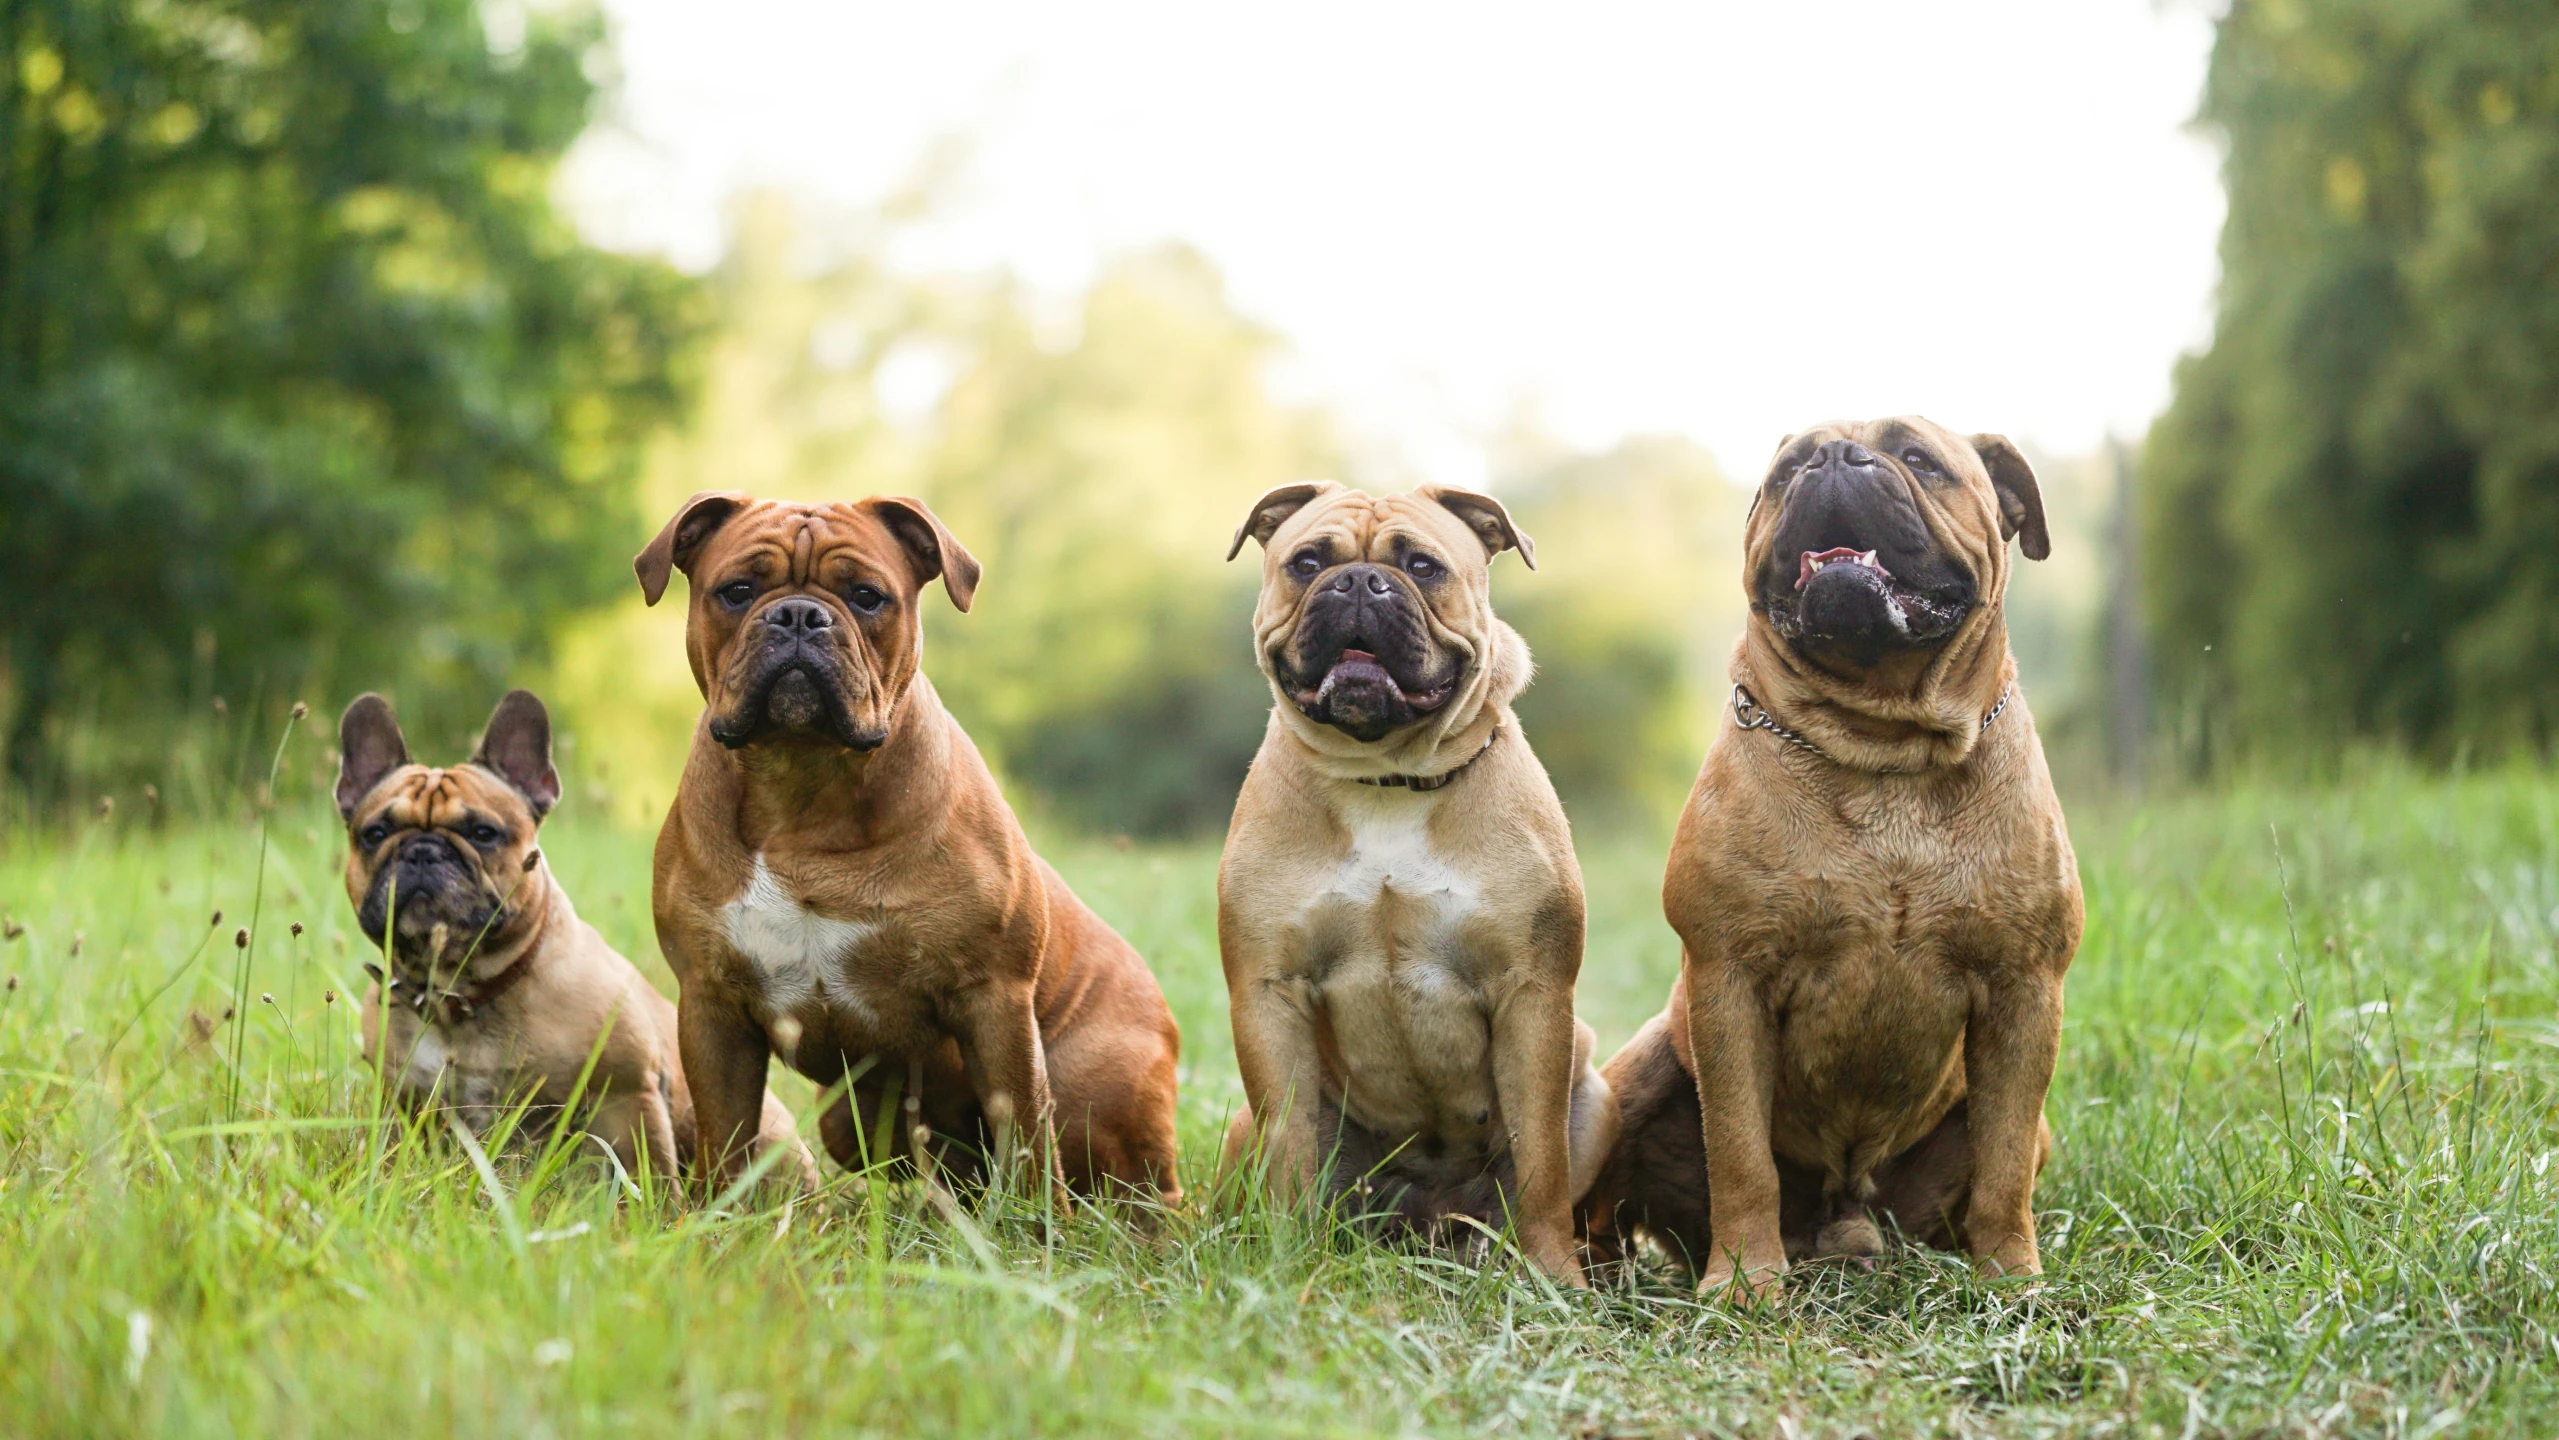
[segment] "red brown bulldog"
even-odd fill
[[[970,608],[981,567],[922,502],[902,498],[801,505],[727,492],[692,496],[634,562],[646,599],[655,604],[676,569],[690,582],[686,652],[706,703],[655,857],[654,909],[660,940],[681,982],[680,1042],[704,1144],[725,1170],[746,1160],[770,1055],[822,1085],[853,1082],[821,1118],[821,1138],[840,1164],[924,1150],[956,1177],[998,1179],[1016,1159],[1085,1195],[1176,1199],[1174,1104],[1178,1033],[1150,969],[1032,850],[982,758],[919,669],[922,591],[937,578],[960,611]],[[899,1107],[907,1117],[892,1130],[871,1128]]]

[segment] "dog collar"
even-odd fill
[[[1834,763],[1840,763],[1799,732],[1781,724],[1750,693],[1743,684],[1736,682],[1732,689],[1731,709],[1736,725],[1743,730],[1765,730],[1791,745]],[[2013,683],[2003,691],[1999,700],[1981,719],[1979,729],[1984,732],[1999,718],[2013,697],[2015,688]],[[1913,773],[1896,771],[1880,773]]]
[[[1356,777],[1356,783],[1380,787],[1406,788],[1416,792],[1434,791],[1447,785],[1486,753],[1503,732],[1498,722],[1481,747],[1457,766],[1436,776],[1394,775],[1379,777]]]
[[[422,982],[384,973],[383,967],[367,961],[363,968],[396,1000],[434,1023],[446,1025],[467,1021],[520,980],[532,968],[533,952],[529,951],[483,985],[439,989]]]

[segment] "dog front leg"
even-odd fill
[[[1575,1253],[1572,1217],[1573,1192],[1569,1142],[1573,1085],[1577,1068],[1577,1025],[1569,989],[1531,982],[1514,989],[1495,1010],[1492,1027],[1495,1090],[1508,1128],[1517,1181],[1517,1222],[1521,1244],[1531,1260],[1552,1277],[1576,1288],[1588,1287]]]
[[[1319,1162],[1315,1112],[1322,1101],[1322,1066],[1302,983],[1249,981],[1233,991],[1230,1009],[1237,1062],[1249,1109],[1252,1138],[1260,1144],[1269,1198],[1282,1207],[1295,1205],[1315,1192]],[[1240,1130],[1231,1130],[1226,1159],[1230,1170],[1248,1158],[1249,1145],[1239,1146]]]
[[[672,1182],[680,1178],[680,1170],[673,1151],[673,1131],[662,1102],[655,1103],[652,1091],[636,1091],[627,1094],[616,1091],[603,1095],[586,1118],[585,1132],[606,1143],[627,1174],[636,1176],[644,1166],[661,1181]]]
[[[679,1156],[671,1111],[665,1096],[656,1085],[644,1079],[637,1095],[638,1123],[637,1130],[647,1147],[647,1163],[660,1179],[671,1182],[680,1177]]]
[[[953,1028],[980,1105],[992,1131],[991,1175],[1001,1180],[1015,1163],[1027,1129],[1030,1164],[1063,1203],[1063,1181],[1054,1147],[1054,1114],[1045,1056],[1029,986],[980,986],[962,999]]]
[[[687,984],[678,1011],[679,1050],[694,1108],[699,1188],[705,1198],[717,1195],[753,1157],[770,1061],[770,1044],[764,1029],[732,999]]]
[[[1988,977],[1976,994],[1966,1030],[1965,1055],[1973,1179],[1964,1221],[1966,1244],[1979,1265],[1991,1274],[2038,1274],[2041,1270],[2032,1205],[2033,1188],[2048,1145],[2042,1112],[2058,1054],[2062,1009],[2059,983],[2041,972]]]
[[[1701,1293],[1723,1289],[1739,1278],[1748,1290],[1774,1285],[1787,1268],[1780,1218],[1780,1183],[1773,1154],[1771,1113],[1775,1078],[1775,1045],[1767,1015],[1745,972],[1722,956],[1700,958],[1693,949],[1684,951],[1683,966],[1692,1057],[1701,1110],[1711,1237],[1706,1267],[1698,1285]]]

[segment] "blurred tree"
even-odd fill
[[[2559,718],[2559,189],[2559,6],[2498,0],[2235,0],[2220,27],[2201,117],[2228,141],[2221,307],[2212,349],[2180,366],[2175,402],[2151,436],[2144,465],[2145,555],[2156,670],[2190,755],[2375,738],[2447,752],[2462,746],[2549,745]]]
[[[975,609],[965,616],[927,599],[925,669],[1025,808],[1089,831],[1164,837],[1218,832],[1263,733],[1271,697],[1252,660],[1249,617],[1260,576],[1256,549],[1226,564],[1225,546],[1252,499],[1271,486],[1342,470],[1326,416],[1275,399],[1267,377],[1281,342],[1237,312],[1208,260],[1176,245],[1119,258],[1079,296],[1034,297],[1007,278],[911,275],[884,259],[935,210],[928,176],[880,211],[814,219],[782,195],[750,195],[734,210],[729,250],[705,286],[719,312],[699,412],[655,453],[626,555],[691,491],[716,487],[813,500],[908,492],[926,498],[987,567]],[[1540,543],[1541,571],[1496,566],[1502,608],[1528,636],[1542,669],[1522,703],[1524,720],[1580,823],[1653,822],[1675,810],[1694,773],[1743,611],[1737,553],[1747,493],[1729,485],[1704,451],[1687,441],[1643,438],[1594,456],[1522,439],[1498,487]],[[569,740],[576,788],[636,821],[663,813],[700,705],[670,612],[643,610],[634,591],[622,606],[573,625],[546,684]]]
[[[1149,835],[1221,828],[1261,735],[1271,698],[1252,661],[1249,618],[1258,581],[1256,549],[1226,564],[1226,543],[1253,499],[1270,487],[1339,470],[1318,417],[1274,402],[1264,381],[1278,339],[1234,313],[1214,268],[1195,251],[1174,246],[1121,259],[1086,294],[1070,333],[1044,336],[1018,304],[999,307],[941,411],[942,436],[924,492],[989,566],[980,612],[937,627],[936,683],[1000,760],[1082,824]]]
[[[882,258],[900,233],[933,212],[930,175],[878,213],[813,221],[782,196],[749,196],[734,213],[730,251],[708,284],[721,316],[698,415],[648,470],[645,534],[691,490],[720,487],[811,500],[910,492],[926,498],[987,568],[974,612],[963,617],[935,598],[925,609],[927,673],[1023,803],[1087,829],[1150,836],[1221,828],[1260,736],[1270,697],[1251,664],[1248,619],[1257,576],[1245,560],[1223,564],[1225,544],[1252,499],[1268,487],[1335,469],[1320,417],[1274,401],[1263,379],[1277,339],[1235,314],[1208,262],[1178,247],[1121,258],[1065,306],[1043,305],[1008,280],[902,275]],[[699,704],[669,617],[640,610],[635,597],[617,613],[580,624],[566,642],[553,681],[591,783],[601,780],[626,814],[655,813],[666,801]]]
[[[1496,565],[1497,604],[1530,645],[1538,673],[1515,708],[1577,825],[1656,824],[1674,816],[1683,802],[1728,689],[1728,657],[1747,614],[1740,569],[1741,532],[1750,496],[1727,480],[1708,452],[1684,439],[1638,437],[1598,454],[1573,453],[1524,439],[1497,492],[1538,545],[1539,569],[1533,574],[1509,560]]]
[[[13,0],[0,6],[0,669],[8,769],[24,785],[59,774],[67,748],[107,734],[147,738],[151,715],[249,688],[411,681],[424,729],[459,728],[543,642],[557,616],[621,584],[636,439],[678,403],[674,364],[689,324],[689,285],[667,267],[583,246],[547,196],[554,163],[588,121],[604,56],[592,14],[460,0]]]

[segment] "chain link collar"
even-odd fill
[[[1741,683],[1736,682],[1732,690],[1731,709],[1736,725],[1743,730],[1764,730],[1795,747],[1835,763],[1839,763],[1801,733],[1778,722]],[[1999,718],[2016,693],[2013,682],[1980,722],[1980,730],[1985,731]],[[1898,771],[1880,773],[1914,773]]]
[[[1428,792],[1443,788],[1483,756],[1500,737],[1503,728],[1497,723],[1483,745],[1470,757],[1455,767],[1436,776],[1394,775],[1379,777],[1355,777],[1357,784],[1381,787],[1406,788],[1416,792]]]

